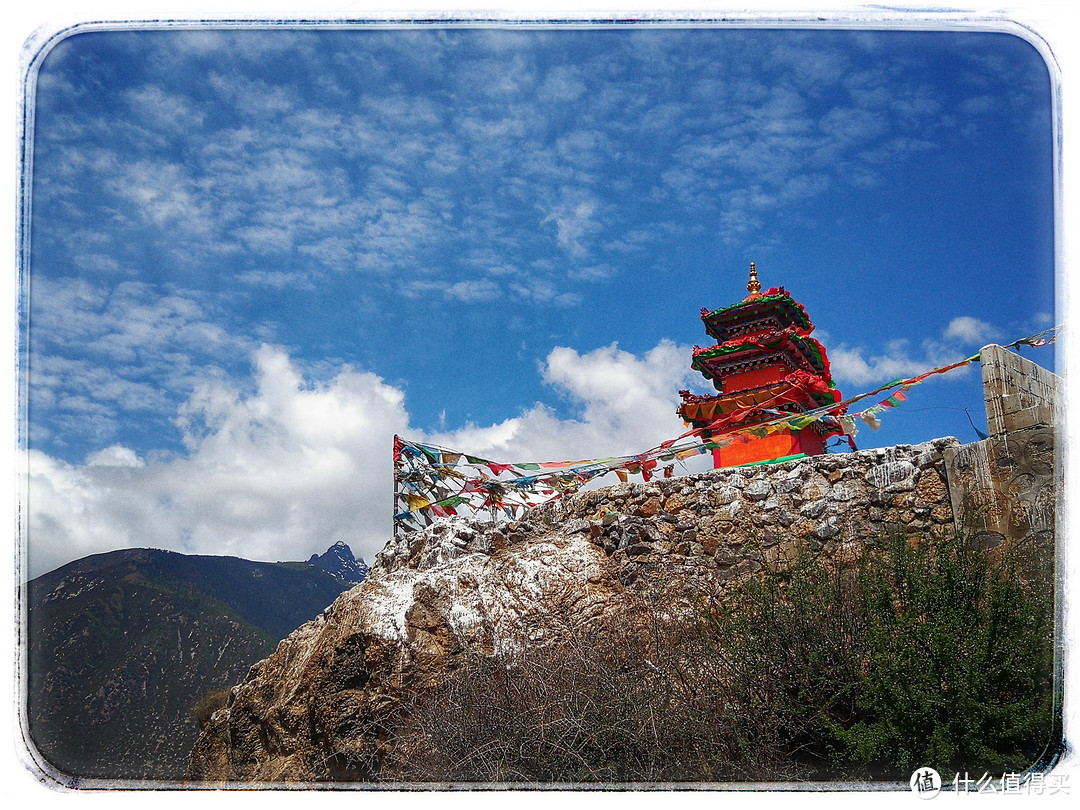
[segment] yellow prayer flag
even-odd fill
[[[402,497],[404,498],[409,506],[410,511],[414,511],[423,509],[431,505],[432,502],[428,499],[424,497],[405,493]]]

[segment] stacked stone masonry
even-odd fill
[[[987,547],[1033,541],[1042,545],[1053,541],[1062,488],[1057,478],[1055,431],[1061,415],[1061,381],[1058,376],[1023,357],[992,344],[981,349],[981,364],[989,439],[952,448],[944,455],[954,511],[965,525],[960,527]]]
[[[996,345],[988,345],[981,350],[980,355],[988,429],[990,437],[1000,437],[1020,430],[1038,426],[1043,427],[1057,424],[1059,420],[1060,394],[1060,377],[1024,357]]]
[[[949,437],[916,446],[898,446],[846,454],[816,456],[770,465],[753,465],[643,483],[628,483],[573,496],[566,503],[538,508],[525,526],[510,524],[506,529],[511,539],[524,539],[523,527],[532,535],[538,524],[560,524],[563,531],[587,533],[596,545],[635,564],[625,569],[624,582],[659,565],[700,565],[703,557],[713,559],[723,578],[793,558],[801,545],[837,561],[856,559],[864,548],[900,532],[913,544],[942,537],[955,529],[943,453],[960,443]]]

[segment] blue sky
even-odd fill
[[[37,73],[32,139],[28,397],[31,576],[88,553],[129,545],[272,559],[303,559],[342,539],[370,561],[390,533],[390,440],[394,432],[507,462],[631,454],[678,435],[678,388],[705,389],[688,365],[693,344],[708,345],[698,312],[741,300],[752,260],[765,286],[783,285],[807,307],[845,396],[970,355],[987,342],[1006,342],[1052,326],[1055,319],[1051,86],[1039,52],[1016,36],[994,33],[638,27],[418,27],[390,29],[92,31],[62,39],[44,58]],[[861,447],[920,442],[946,434],[971,442],[985,422],[977,367],[922,384],[875,431],[860,431]],[[1025,353],[1053,368],[1052,348]]]

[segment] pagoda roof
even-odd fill
[[[710,311],[703,308],[701,317],[705,324],[706,332],[720,343],[739,335],[756,331],[755,323],[772,321],[774,326],[793,325],[806,332],[812,331],[814,327],[802,304],[794,300],[783,287],[773,287],[761,294],[729,306]]]
[[[794,328],[790,328],[755,337],[735,338],[708,348],[695,347],[691,366],[710,379],[722,378],[727,367],[742,363],[756,356],[788,354],[796,365],[818,373],[826,380],[831,378],[830,366],[824,348],[817,340]]]

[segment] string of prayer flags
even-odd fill
[[[632,474],[640,474],[645,482],[650,480],[661,461],[664,478],[673,476],[673,463],[785,430],[800,430],[818,421],[840,426],[853,449],[860,420],[876,432],[881,424],[878,415],[907,401],[909,389],[934,375],[943,374],[980,360],[980,354],[936,368],[907,379],[897,379],[868,392],[797,414],[782,410],[789,401],[783,394],[744,404],[748,407],[720,415],[705,427],[691,429],[651,450],[631,456],[577,461],[502,463],[394,436],[395,532],[398,526],[419,528],[434,516],[456,515],[456,508],[490,509],[493,517],[500,512],[512,518],[523,510],[567,496],[594,478],[613,472],[622,483]],[[1019,345],[1042,346],[1055,342],[1060,325],[1038,334],[1018,340],[1002,348],[1014,348]],[[858,413],[850,410],[852,404],[891,390],[891,395]],[[752,414],[765,415],[767,420],[732,428]],[[517,475],[520,470],[531,474]]]

